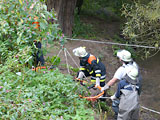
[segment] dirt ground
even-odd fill
[[[101,61],[105,64],[106,68],[107,75],[106,82],[110,80],[113,76],[117,68],[121,65],[118,60],[113,54],[112,45],[94,43],[90,42],[74,41],[72,41],[68,40],[68,41],[65,45],[63,50],[62,52],[58,44],[52,48],[51,52],[46,55],[49,56],[53,56],[58,55],[59,51],[60,52],[59,56],[61,59],[61,64],[67,64],[75,68],[79,66],[79,61],[78,57],[74,56],[72,52],[73,49],[79,47],[79,46],[83,46],[86,47],[87,52],[88,52],[96,56],[101,59]],[[118,22],[109,22],[102,19],[90,17],[87,17],[83,18],[82,16],[81,20],[86,23],[88,23],[94,25],[94,28],[97,32],[97,38],[99,38],[99,41],[103,41],[105,42],[110,41],[109,38],[111,38],[120,31],[120,23]],[[147,113],[142,110],[141,109],[140,115],[140,119],[143,120],[157,120],[151,116]],[[69,73],[71,72],[66,69],[61,68],[59,69],[63,72],[61,73]],[[112,91],[114,91],[116,87],[116,85],[115,84],[112,88]],[[112,116],[111,118],[107,118],[107,120],[113,120]],[[66,51],[66,56],[64,51],[64,50]],[[95,120],[98,120],[98,118],[95,118]]]
[[[96,56],[101,59],[101,61],[105,64],[106,68],[107,76],[107,80],[109,80],[113,75],[116,69],[120,66],[117,59],[113,54],[112,46],[111,45],[94,43],[92,42],[74,41],[72,41],[68,40],[64,47],[69,53],[67,55],[68,63],[70,66],[77,67],[76,65],[77,64],[79,65],[79,61],[78,57],[74,56],[72,52],[73,49],[81,46],[86,47],[87,52],[92,54]],[[98,40],[99,41],[108,42],[110,41],[109,38],[112,38],[115,34],[119,32],[119,28],[120,24],[119,22],[107,22],[104,20],[99,18],[87,17],[85,15],[85,18],[81,18],[84,23],[88,23],[94,25],[93,28],[96,32],[97,33],[96,36]],[[48,56],[52,56],[57,55],[60,50],[58,43],[52,50],[51,52],[46,55]],[[62,51],[59,56],[61,59],[61,63],[66,64],[66,58],[64,52],[65,51]],[[71,58],[69,55],[70,54],[73,57]],[[75,62],[73,62],[72,58],[75,60]],[[74,63],[76,62],[76,64]]]

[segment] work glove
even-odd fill
[[[78,76],[77,79],[82,79],[84,75],[84,72],[80,71]]]
[[[101,88],[101,92],[103,92],[105,90],[109,89],[109,86],[106,84],[105,86]]]
[[[109,98],[113,101],[118,98],[115,96],[115,94]]]
[[[96,80],[96,87],[95,85],[96,89],[99,85],[100,87],[100,78],[97,77]]]

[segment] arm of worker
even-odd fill
[[[96,86],[94,87],[96,87],[100,86],[100,82],[101,72],[102,72],[99,65],[98,65],[96,60],[93,60],[91,65],[91,69],[92,67],[95,72],[96,76]]]
[[[107,90],[108,89],[119,80],[116,78],[112,78],[105,86],[101,88],[101,91]]]
[[[79,70],[80,70],[77,77],[78,79],[82,79],[85,75],[83,71],[87,70],[86,69],[83,62],[81,60],[80,62],[80,66]]]
[[[121,89],[124,87],[125,83],[124,81],[120,81],[118,84],[117,90],[115,94],[115,97],[118,98],[120,97],[121,93]]]
[[[118,98],[120,97],[121,93],[121,91],[120,91],[124,85],[123,82],[119,82],[118,85],[116,93],[109,98],[113,101]]]
[[[115,73],[113,78],[103,87],[102,87],[101,91],[103,91],[107,89],[109,89],[109,87],[110,87],[116,83],[117,81],[121,80],[126,73],[125,74],[125,70],[123,66],[122,66],[120,67],[119,67]]]
[[[98,76],[96,79],[96,86],[95,87],[101,86],[100,85],[100,78]]]
[[[118,80],[118,79],[114,77],[105,85],[111,86],[115,84]]]
[[[78,77],[76,78],[81,79],[84,77],[84,72],[80,71],[78,74]]]
[[[96,87],[100,86],[100,80],[101,74],[101,70],[95,70],[96,76]]]

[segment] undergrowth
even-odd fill
[[[57,69],[49,71],[47,69],[41,70],[38,72],[33,71],[29,69],[24,68],[22,72],[19,72],[20,74],[10,71],[7,66],[1,66],[0,71],[0,115],[2,120],[8,119],[15,120],[19,120],[26,119],[30,120],[39,119],[48,119],[52,120],[59,119],[71,120],[69,119],[78,120],[92,120],[94,119],[93,115],[94,111],[88,106],[88,101],[79,98],[78,93],[79,89],[81,89],[78,83],[73,82],[73,78],[69,75],[65,75],[63,74]]]

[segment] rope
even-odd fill
[[[99,99],[103,98],[106,99],[110,99],[110,97],[104,97],[100,96]]]
[[[72,60],[78,68],[79,68],[78,64],[77,64],[71,55],[66,48],[67,53],[68,53]]]
[[[55,60],[54,60],[52,64],[49,68],[51,68],[51,67],[55,62],[60,54],[63,48],[62,48],[57,55]]]
[[[160,112],[154,110],[143,106],[141,105],[140,107],[151,112],[156,113],[160,115]],[[110,97],[101,97],[100,95],[99,99],[102,98],[106,99],[110,99]],[[91,96],[90,98],[92,98]]]
[[[67,69],[69,74],[70,74],[68,62],[66,51],[65,47],[64,49],[64,53],[66,58]]]
[[[146,107],[142,106],[139,106],[142,108],[149,111],[156,113],[160,115],[160,112],[156,111]]]
[[[95,96],[89,97],[90,96],[86,97],[81,95],[79,95],[79,97],[87,99],[89,101],[95,101],[100,98],[101,98],[104,93],[104,91],[101,92],[101,93]],[[87,81],[79,80],[81,79],[76,79],[76,81],[78,81],[88,83]],[[100,90],[101,90],[101,87],[100,86],[96,87]],[[96,85],[92,86],[93,87]],[[108,98],[110,98],[109,96]]]
[[[160,49],[160,47],[147,46],[141,45],[127,44],[118,43],[110,42],[94,41],[95,40],[93,40],[79,39],[66,38],[67,40],[78,41],[92,42],[95,43],[107,44],[114,45],[124,46],[137,47],[145,48],[154,49]]]
[[[101,92],[101,93],[95,96],[91,97],[85,97],[81,95],[79,95],[79,97],[87,99],[89,101],[96,101],[96,100],[100,98],[98,97],[101,97],[104,93],[104,91]],[[101,90],[101,87],[100,86],[96,87],[100,90]]]
[[[154,110],[143,106],[141,105],[140,107],[151,112],[152,112],[156,113],[160,115],[160,112]],[[98,97],[101,98],[110,99],[110,97]]]
[[[160,115],[160,112],[154,110],[143,106],[141,105],[140,107],[151,112],[152,112],[156,113]],[[110,99],[110,97],[101,97],[100,95],[99,99],[102,98],[106,99]]]

